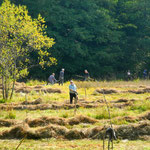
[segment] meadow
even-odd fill
[[[12,100],[3,100],[1,94],[0,99],[0,149],[12,150],[16,148],[22,138],[24,140],[19,147],[20,150],[50,150],[48,149],[67,150],[73,149],[78,150],[83,149],[88,150],[99,149],[103,149],[103,142],[102,137],[108,127],[110,127],[110,120],[107,106],[105,100],[107,101],[110,111],[111,120],[113,127],[116,131],[117,139],[114,143],[114,150],[150,150],[150,80],[136,80],[132,81],[102,81],[88,82],[74,81],[78,88],[78,96],[77,109],[75,114],[75,104],[69,105],[69,82],[66,82],[62,87],[57,84],[53,85],[48,85],[44,82],[34,81],[29,81],[25,83],[17,83],[16,86],[14,95]],[[104,149],[108,149],[106,144]],[[106,138],[105,143],[109,140]]]

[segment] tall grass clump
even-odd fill
[[[109,113],[107,109],[105,108],[103,108],[101,109],[97,111],[96,111],[95,115],[92,116],[96,119],[109,119]],[[128,114],[122,110],[121,110],[117,108],[111,108],[110,111],[110,117],[113,118],[120,116],[125,116]]]
[[[30,86],[41,85],[41,84],[45,85],[47,83],[45,81],[33,80],[28,80],[26,83],[26,85]]]
[[[16,117],[16,113],[15,115],[14,111],[8,111],[7,116],[6,114],[5,119],[15,119]]]
[[[137,110],[139,113],[142,112],[149,110],[150,110],[150,101],[146,100],[145,101],[141,101],[136,103],[128,108],[130,109],[128,110],[133,110],[131,111]]]
[[[6,99],[0,99],[0,103],[5,103],[6,101]]]

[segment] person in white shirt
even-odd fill
[[[77,92],[77,88],[73,81],[71,79],[69,87],[70,100],[70,104],[72,104],[73,98],[77,99],[78,97],[77,98],[78,93]]]

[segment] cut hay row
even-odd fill
[[[31,129],[27,124],[24,124],[24,126],[20,125],[21,126],[16,126],[9,130],[3,131],[0,134],[0,139],[16,139],[24,138],[25,136],[29,139],[35,139],[52,138],[75,139],[82,139],[86,138],[95,139],[102,139],[104,134],[106,130],[107,129],[102,127],[98,127],[83,129],[68,129],[65,127],[60,126],[56,125],[47,125],[49,126],[39,128],[35,130]],[[142,123],[129,125],[125,125],[117,126],[114,128],[116,132],[117,137],[120,139],[126,139],[135,140],[139,139],[143,136],[150,136],[150,122],[144,122]]]
[[[19,110],[45,110],[50,109],[54,110],[61,109],[69,110],[70,109],[74,109],[74,104],[69,104],[69,101],[67,101],[63,103],[59,102],[54,102],[56,103],[49,101],[49,103],[44,104],[41,98],[40,98],[33,101],[25,101],[21,103],[10,103],[0,104],[0,110],[6,110],[10,109]],[[79,99],[79,100],[76,106],[78,108],[82,107],[83,108],[94,108],[101,107],[105,105],[105,102],[103,100],[87,101],[83,99]],[[138,101],[134,99],[129,100],[125,99],[118,99],[120,100],[110,101],[110,107],[122,108],[127,106],[131,106],[132,105],[134,101]]]
[[[93,119],[93,118],[81,115],[78,115],[78,116],[66,119],[67,118],[53,117],[41,117],[37,119],[27,119],[26,122],[30,127],[47,126],[46,125],[51,124],[64,125],[62,126],[67,125],[76,125],[82,123],[86,123],[93,124],[97,122],[99,122],[99,120]]]
[[[61,126],[65,126],[69,125],[71,126],[83,123],[90,124],[94,124],[100,121],[101,120],[93,119],[93,118],[81,115],[76,116],[71,118],[53,117],[49,117],[47,116],[34,119],[30,119],[30,118],[25,119],[25,122],[27,124],[31,127],[35,127],[46,126],[50,124],[60,125]],[[147,113],[135,117],[131,116],[117,117],[113,118],[112,121],[115,120],[119,120],[117,121],[124,120],[131,123],[139,121],[150,120],[150,112],[147,112]],[[0,127],[10,127],[15,125],[20,124],[24,121],[20,121],[8,119],[0,119]],[[106,122],[109,120],[105,120]]]
[[[75,107],[75,105],[73,104],[45,104],[29,105],[6,105],[0,104],[0,110],[6,110],[10,109],[17,110],[32,110],[30,111],[39,110],[53,110],[66,109],[64,110],[74,109]],[[76,106],[76,108],[96,108],[105,106],[104,102],[103,104],[83,104],[77,103]],[[133,104],[131,103],[127,103],[129,102],[122,104],[111,104],[110,107],[123,108],[127,106],[131,106]]]
[[[64,126],[69,125],[76,125],[82,123],[94,124],[98,122],[99,122],[99,120],[93,119],[93,118],[81,115],[78,115],[78,116],[66,119],[67,118],[55,117],[42,117],[35,119],[28,119],[30,118],[25,119],[26,124],[27,124],[31,127],[48,126],[46,125],[52,124]],[[0,119],[0,127],[8,127],[13,126],[25,121],[20,121],[8,119]]]
[[[49,93],[61,93],[63,92],[59,89],[49,88],[45,88],[45,87],[41,85],[37,86],[26,86],[25,83],[21,83],[17,82],[15,84],[15,92],[18,93],[26,93],[27,94],[32,92],[33,91],[37,92],[38,94],[38,92]],[[0,83],[0,89],[2,89],[2,85]]]
[[[150,93],[150,88],[148,87],[149,88],[144,88],[136,90],[131,90],[123,91],[119,91],[115,89],[96,89],[93,94],[97,93],[104,94],[102,93],[107,94],[121,93],[132,93],[139,94]]]

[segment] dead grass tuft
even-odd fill
[[[68,129],[64,127],[53,125],[49,125],[49,126],[42,128],[39,129],[35,131],[35,135],[36,133],[37,137],[42,138],[49,138],[53,137],[56,138],[60,137],[64,137],[65,135],[68,131]]]
[[[42,99],[40,98],[37,99],[31,102],[27,101],[22,102],[21,104],[24,105],[34,105],[41,104],[42,103]]]
[[[12,139],[16,138],[19,139],[24,137],[27,133],[27,131],[29,128],[27,124],[23,124],[25,125],[18,125],[9,130],[7,130],[1,133],[0,135],[0,139]]]
[[[150,123],[148,122],[142,122],[141,124],[131,125],[126,125],[118,126],[120,127],[116,128],[116,132],[118,137],[124,139],[136,140],[139,139],[140,136],[149,135],[150,135]]]
[[[81,115],[68,119],[67,123],[68,121],[68,124],[73,125],[83,123],[89,123],[93,124],[99,121],[97,120],[86,116]]]
[[[13,120],[4,119],[0,119],[0,127],[9,127],[17,124],[17,121]]]
[[[110,94],[114,93],[118,93],[120,92],[114,89],[103,89],[99,90],[101,89],[96,89],[95,92],[103,94],[104,91],[104,94]]]
[[[85,138],[85,135],[84,134],[81,130],[73,129],[69,131],[65,134],[65,138],[72,140],[73,139],[81,139]]]
[[[30,127],[31,127],[46,126],[50,124],[65,125],[66,125],[66,122],[64,118],[54,117],[40,117],[42,118],[32,119],[34,120],[27,119],[26,121]]]

